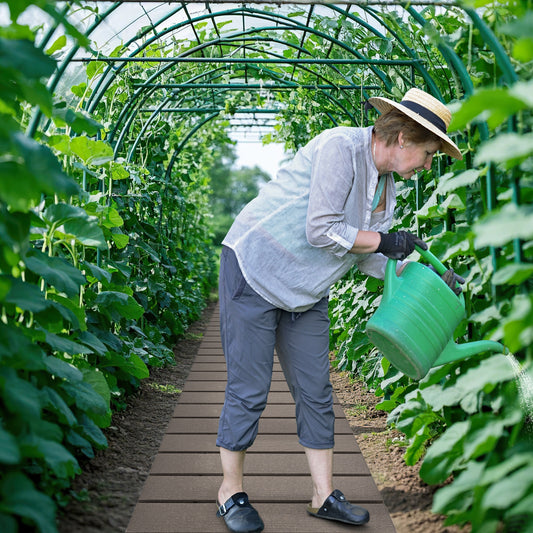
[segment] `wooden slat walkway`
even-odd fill
[[[218,308],[213,314],[183,390],[128,526],[127,533],[212,533],[228,531],[222,519],[216,517],[216,496],[222,478],[218,450],[215,444],[219,416],[224,399],[225,365],[219,333],[219,317]],[[348,500],[366,507],[371,515],[370,522],[364,526],[355,527],[312,517],[305,512],[312,492],[312,486],[304,451],[297,441],[293,402],[278,361],[276,361],[269,400],[260,423],[259,434],[253,446],[248,450],[245,466],[245,489],[265,522],[265,533],[329,533],[355,531],[367,533],[396,533],[390,516],[365,462],[341,407],[335,397],[336,425],[334,471],[334,486],[343,491]]]

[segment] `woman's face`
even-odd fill
[[[440,142],[430,141],[421,144],[417,144],[408,142],[404,142],[402,134],[400,132],[398,146],[395,172],[405,179],[409,179],[419,171],[425,169],[430,170],[433,156],[440,148]]]

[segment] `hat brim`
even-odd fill
[[[443,143],[441,149],[445,153],[456,159],[460,160],[464,159],[457,145],[444,133],[429,121],[414,111],[394,101],[384,97],[372,97],[367,101],[382,114],[394,109],[398,110],[412,119],[442,139]]]

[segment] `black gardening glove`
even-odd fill
[[[392,259],[404,260],[408,256],[414,251],[416,244],[425,251],[428,248],[425,242],[415,235],[405,231],[399,231],[397,232],[389,233],[387,234],[380,232],[381,240],[376,252],[384,255]]]
[[[464,284],[465,280],[464,278],[455,273],[453,269],[449,269],[440,276],[450,288],[457,296],[461,294],[462,288],[457,284]],[[436,270],[431,266],[428,267],[436,272]]]

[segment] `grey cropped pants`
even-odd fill
[[[271,382],[275,349],[296,406],[297,431],[300,444],[312,449],[329,449],[334,447],[334,420],[332,388],[329,378],[329,323],[327,298],[322,299],[310,310],[300,313],[293,313],[274,307],[253,291],[244,278],[234,253],[229,247],[223,247],[220,266],[219,297],[221,317],[221,335],[227,368],[227,382],[224,405],[220,416],[217,440],[217,446],[233,451],[244,451],[252,445],[257,435],[260,417],[266,405]]]

